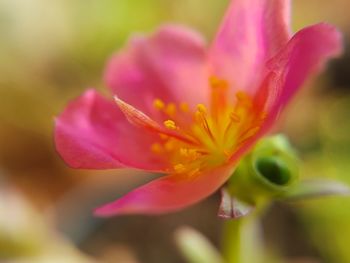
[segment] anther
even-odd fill
[[[240,91],[236,93],[236,97],[238,101],[238,103],[239,103],[244,106],[249,107],[253,106],[252,105],[252,102],[250,97],[249,96],[249,95],[242,91]]]
[[[180,154],[185,157],[187,156],[188,150],[189,149],[184,148],[180,148]]]
[[[155,108],[158,110],[162,110],[165,106],[164,102],[163,101],[159,99],[155,99],[153,102],[154,109]]]
[[[166,151],[171,152],[173,149],[174,151],[175,144],[174,146],[174,142],[173,140],[169,140],[165,143],[164,147]]]
[[[190,172],[189,175],[189,176],[193,176],[198,174],[200,170],[200,168],[196,168]]]
[[[180,151],[180,155],[185,158],[186,158],[190,161],[192,161],[196,160],[199,156],[199,154],[195,149],[181,148]]]
[[[189,112],[190,109],[188,104],[184,102],[183,101],[180,105],[180,107],[181,111],[185,113]]]
[[[207,109],[206,109],[205,105],[201,104],[198,104],[197,107],[198,112],[200,112],[200,113],[205,115],[207,113]]]
[[[175,167],[174,168],[175,172],[180,173],[184,172],[185,170],[185,166],[182,164],[177,164],[173,166]]]
[[[242,91],[238,91],[236,94],[236,98],[239,100],[247,100],[249,98],[246,93],[245,93]]]
[[[171,120],[168,120],[164,121],[164,126],[167,128],[172,130],[176,130],[178,128],[175,123],[175,122]]]
[[[176,111],[176,105],[173,103],[169,103],[165,108],[164,110],[167,115],[171,116],[175,115]]]
[[[158,154],[162,153],[163,149],[161,145],[162,144],[156,143],[155,143],[151,145],[151,151],[154,153]]]

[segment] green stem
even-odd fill
[[[224,226],[223,247],[223,252],[227,262],[230,263],[261,263],[263,260],[261,236],[261,230],[259,218],[260,217],[255,214],[236,220],[230,220],[226,222]]]

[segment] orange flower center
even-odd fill
[[[224,164],[244,142],[257,133],[260,128],[264,115],[254,107],[252,98],[247,94],[240,91],[236,93],[235,99],[231,102],[228,99],[228,83],[224,80],[213,77],[210,80],[211,92],[210,111],[204,104],[198,104],[196,109],[190,109],[189,105],[184,102],[179,104],[171,103],[166,104],[162,100],[158,99],[154,100],[154,108],[166,115],[168,119],[164,123],[164,127],[181,136],[167,136],[161,133],[159,142],[153,144],[151,147],[153,153],[161,155],[166,155],[170,161],[170,172],[180,173],[195,174],[204,169]]]

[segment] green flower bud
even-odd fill
[[[260,204],[272,199],[283,197],[291,188],[298,179],[299,175],[299,162],[295,152],[291,147],[285,136],[281,135],[278,135],[261,140],[255,147],[240,163],[228,182],[228,190],[231,195],[249,204],[254,205]]]

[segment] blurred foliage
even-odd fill
[[[304,175],[311,177],[326,177],[343,181],[350,185],[349,171],[350,167],[349,159],[350,153],[350,138],[349,134],[350,128],[350,124],[348,119],[350,106],[350,97],[346,96],[323,100],[317,118],[319,126],[319,132],[318,137],[320,145],[318,149],[307,153],[305,159]],[[332,262],[343,263],[350,262],[350,254],[348,249],[348,245],[350,241],[350,202],[349,198],[343,197],[336,197],[338,198],[322,199],[312,202],[308,202],[300,204],[305,228],[311,235],[312,239],[319,248],[319,253],[323,255],[327,262]]]
[[[2,263],[4,260],[11,263],[52,262],[91,263],[94,262],[81,254],[67,241],[60,236],[50,225],[47,218],[37,211],[28,203],[23,198],[17,191],[3,182],[0,194],[0,213],[2,216],[0,219],[0,259]]]

